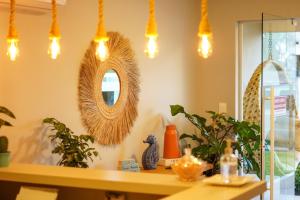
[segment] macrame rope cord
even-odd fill
[[[98,17],[100,25],[102,23],[104,23],[103,8],[103,0],[99,0],[98,7]]]
[[[97,42],[101,40],[106,41],[110,38],[107,37],[107,35],[104,24],[104,5],[103,0],[99,0],[98,3],[98,26],[96,36],[94,40]]]
[[[199,27],[199,31],[198,35],[200,36],[204,34],[210,34],[212,33],[211,30],[208,20],[208,0],[202,0],[201,3],[201,19]]]
[[[155,0],[149,0],[149,20],[147,25],[146,36],[149,37],[149,36],[153,37],[157,37],[158,35],[157,30],[157,26],[155,16]]]
[[[201,7],[201,18],[203,19],[207,19],[208,17],[207,1],[208,0],[202,0]]]
[[[50,33],[50,38],[60,38],[60,33],[57,22],[57,7],[56,0],[52,0],[51,2],[52,8],[52,23]]]
[[[150,0],[149,2],[149,6],[150,10],[149,8],[150,18],[155,18],[155,1],[154,0]]]
[[[10,39],[17,39],[17,34],[15,26],[15,13],[16,15],[15,4],[16,4],[15,0],[11,0],[10,3],[10,10],[9,25],[9,29],[7,38]]]

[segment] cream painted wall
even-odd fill
[[[199,92],[202,96],[197,98],[199,98],[198,110],[200,113],[206,110],[216,110],[219,102],[228,102],[228,112],[233,115],[235,112],[235,80],[236,58],[236,32],[237,22],[247,20],[261,20],[261,12],[270,13],[277,15],[287,17],[300,17],[299,9],[300,1],[296,0],[233,0],[209,0],[209,17],[214,33],[214,52],[210,59],[204,60],[199,60],[198,64],[199,66],[198,77]]]
[[[13,128],[2,128],[0,133],[8,136],[10,140],[10,147],[14,162],[55,164],[57,158],[51,156],[51,147],[44,129],[41,125],[41,119],[50,116],[55,117],[65,123],[76,133],[86,133],[81,123],[78,107],[77,95],[78,73],[81,60],[96,30],[97,18],[97,0],[69,0],[66,6],[59,8],[59,20],[62,36],[62,53],[58,60],[54,61],[49,59],[47,52],[48,41],[47,37],[50,23],[50,14],[39,16],[17,14],[17,27],[20,37],[20,55],[16,62],[10,62],[5,54],[6,48],[5,39],[8,13],[3,11],[0,15],[1,22],[0,27],[0,87],[1,91],[0,104],[12,109],[17,117]],[[198,4],[193,0],[169,0],[157,1],[157,16],[160,39],[159,43],[160,53],[157,59],[151,60],[146,57],[143,52],[144,46],[144,34],[147,17],[148,2],[140,0],[110,0],[105,2],[105,17],[108,31],[117,31],[129,38],[135,52],[141,75],[141,86],[140,101],[138,107],[139,115],[129,137],[127,137],[123,144],[113,147],[96,146],[102,158],[95,161],[96,166],[106,168],[115,168],[119,159],[131,157],[134,153],[139,160],[146,145],[142,144],[142,140],[150,133],[154,132],[162,142],[164,128],[162,124],[163,118],[175,119],[180,131],[185,124],[183,118],[170,118],[169,105],[177,103],[186,105],[188,109],[195,111],[204,96],[197,100],[199,89],[196,82],[201,77],[197,72],[199,58],[196,54],[196,35],[199,17],[198,12]]]

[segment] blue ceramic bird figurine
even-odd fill
[[[155,136],[153,135],[149,135],[145,141],[142,142],[147,143],[149,143],[149,145],[145,151],[144,152],[142,156],[142,164],[144,169],[147,170],[155,169],[157,168],[157,164],[159,160],[159,148],[158,143]]]

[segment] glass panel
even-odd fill
[[[117,101],[119,97],[120,91],[120,81],[118,75],[115,70],[109,69],[111,70],[106,71],[106,72],[104,75],[102,82],[102,95],[105,102],[108,106],[114,106]]]
[[[263,176],[268,182],[270,191],[265,194],[264,199],[294,199],[294,187],[295,189],[294,174],[296,165],[295,152],[295,136],[296,114],[296,108],[298,96],[296,42],[296,31],[295,20],[264,14],[262,21],[262,51],[261,53],[263,66],[262,71],[261,88],[262,96],[261,100],[262,108],[262,144],[263,142],[262,157]]]

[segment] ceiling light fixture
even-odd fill
[[[158,47],[157,42],[158,36],[157,29],[157,25],[155,17],[155,0],[149,0],[149,18],[146,30],[146,34],[145,35],[147,40],[146,45],[145,51],[146,55],[150,58],[154,58],[158,53]]]
[[[16,5],[15,0],[10,0],[10,9],[9,24],[9,28],[7,38],[7,42],[8,46],[7,50],[7,54],[9,57],[11,61],[15,61],[17,56],[19,55],[18,41],[19,41],[17,34],[17,32],[15,26],[15,21]]]
[[[96,56],[99,60],[103,62],[104,61],[109,57],[109,51],[107,45],[107,43],[109,39],[105,30],[104,24],[103,7],[103,0],[99,0],[98,7],[98,15],[99,19],[97,31],[94,41],[97,45],[96,50]]]
[[[49,39],[50,41],[49,46],[48,53],[52,59],[56,59],[60,53],[60,42],[59,42],[61,37],[57,21],[57,9],[56,0],[52,0],[52,22],[50,31],[49,35]]]
[[[208,19],[207,0],[202,0],[201,3],[201,20],[200,22],[198,35],[199,39],[198,51],[199,55],[206,59],[207,58],[211,55],[213,51],[212,46],[212,40],[213,36],[210,25]]]

